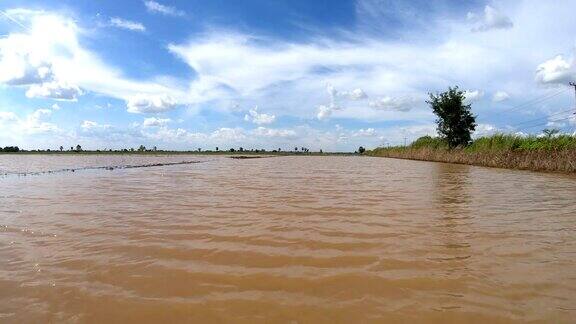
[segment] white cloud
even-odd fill
[[[469,20],[474,22],[475,24],[471,31],[478,32],[483,32],[495,29],[511,29],[514,25],[509,17],[492,7],[487,4],[484,9],[483,15],[479,15],[469,12],[467,16]]]
[[[262,127],[259,127],[254,130],[253,129],[252,135],[253,134],[260,137],[266,137],[287,138],[294,138],[298,135],[297,134],[294,130],[278,129],[274,129]]]
[[[352,100],[360,100],[365,99],[368,97],[364,90],[358,88],[351,91],[345,91],[337,92],[338,97],[343,97]]]
[[[84,120],[86,121],[83,121],[80,127],[84,130],[106,129],[108,129],[112,128],[112,126],[107,124],[100,124],[94,121]]]
[[[320,120],[325,120],[327,119],[331,116],[332,112],[332,108],[331,110],[328,106],[322,105],[321,104],[318,108],[317,119]]]
[[[246,139],[246,135],[242,129],[236,128],[228,128],[225,127],[215,130],[209,137],[218,141],[233,142],[238,142],[243,140]]]
[[[576,71],[573,60],[569,61],[564,59],[563,55],[559,55],[554,58],[546,61],[538,65],[536,72],[536,81],[543,84],[566,84],[569,82],[576,80]]]
[[[248,114],[245,115],[244,120],[258,125],[262,125],[269,124],[273,123],[276,119],[275,115],[273,115],[262,113],[258,113],[258,107],[256,107],[250,110],[249,110]]]
[[[338,111],[343,109],[342,107],[338,106],[337,106],[333,103],[328,104],[330,105],[319,105],[318,108],[317,119],[320,120],[325,120],[331,117],[331,116],[334,111]]]
[[[500,102],[508,100],[510,97],[510,96],[507,92],[503,91],[497,91],[493,96],[492,100],[495,102]]]
[[[172,98],[166,95],[154,95],[138,94],[128,98],[127,103],[128,112],[135,113],[158,113],[168,111],[174,109],[177,105],[176,101]]]
[[[38,109],[26,115],[24,118],[20,118],[12,112],[0,112],[0,125],[3,125],[5,130],[7,130],[12,134],[35,134],[59,131],[59,128],[54,124],[47,121],[52,114],[52,110],[48,109]]]
[[[145,26],[141,23],[123,19],[116,17],[112,17],[109,22],[111,26],[129,30],[134,31],[143,32],[146,30]]]
[[[54,104],[50,107],[54,110],[59,110],[62,108],[56,103]]]
[[[143,123],[141,124],[145,127],[162,127],[168,125],[171,121],[171,119],[167,118],[161,118],[151,117],[149,118],[145,118]]]
[[[37,133],[41,133],[58,131],[60,129],[55,125],[46,121],[46,119],[50,117],[52,113],[52,111],[48,109],[38,109],[33,112],[29,114],[26,118],[20,121],[18,127],[26,133],[32,134]]]
[[[352,136],[357,137],[373,137],[377,135],[377,133],[375,129],[373,128],[368,128],[366,129],[359,129],[358,131],[354,132]]]
[[[67,101],[76,101],[79,96],[83,94],[82,90],[77,86],[66,83],[66,82],[53,81],[39,84],[34,84],[30,86],[25,95],[30,98],[50,98],[58,100]]]
[[[12,112],[10,112],[0,111],[0,124],[4,124],[5,123],[18,121],[18,117]]]
[[[149,12],[156,13],[158,13],[170,16],[184,16],[185,14],[186,13],[173,7],[164,5],[152,0],[146,0],[148,1],[144,1],[145,6]]]
[[[476,126],[476,128],[473,134],[474,137],[488,136],[496,133],[499,132],[499,128],[494,125],[490,124],[480,123]]]
[[[143,136],[154,141],[161,141],[167,143],[185,143],[186,145],[195,144],[202,145],[206,144],[208,137],[206,134],[200,133],[196,133],[188,131],[182,128],[171,129],[167,127],[160,127],[154,132],[148,133],[144,131]],[[188,145],[186,149],[191,149]]]
[[[192,100],[180,86],[166,78],[154,78],[150,81],[146,80],[135,81],[124,77],[121,71],[104,63],[97,55],[83,46],[79,38],[85,33],[72,18],[49,12],[18,9],[7,10],[10,15],[15,15],[26,25],[26,29],[18,28],[0,40],[0,82],[8,85],[29,87],[29,96],[48,97],[63,100],[73,100],[83,93],[82,89],[111,97],[125,100],[140,93],[146,93],[150,95],[169,95],[179,102],[188,102]]]
[[[45,62],[37,61],[28,55],[21,55],[16,48],[2,46],[4,42],[0,39],[0,82],[10,85],[28,85],[53,80],[53,72],[50,64]],[[12,45],[17,46],[17,44]]]
[[[471,103],[476,102],[480,100],[484,97],[484,92],[480,90],[468,90],[464,92],[464,95],[466,99],[465,101],[468,103]]]
[[[388,110],[406,112],[411,110],[417,103],[417,99],[412,97],[408,97],[396,98],[386,96],[369,102],[369,107],[378,110]]]

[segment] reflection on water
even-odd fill
[[[26,163],[21,156],[0,156],[0,167],[6,173],[139,163],[148,164],[199,159],[203,163],[108,171],[100,169],[26,177],[10,176],[0,178],[0,322],[110,322],[277,323],[488,322],[570,322],[576,315],[576,234],[576,177],[380,158],[340,157],[283,157],[247,160],[235,160],[219,157],[137,157],[138,161],[119,161],[120,157],[68,157],[64,159],[36,156]]]

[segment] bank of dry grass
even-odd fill
[[[443,162],[525,170],[576,173],[576,137],[564,135],[550,138],[534,137],[524,137],[498,134],[494,136],[479,138],[466,148],[449,149],[445,143],[437,138],[423,137],[406,147],[378,148],[365,153],[370,156],[376,156],[417,160]]]

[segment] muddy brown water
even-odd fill
[[[568,323],[576,319],[576,178],[572,176],[380,158],[350,157],[281,157],[239,160],[205,156],[12,156],[0,156],[0,235],[0,323],[330,323],[463,322],[476,323],[541,322]],[[108,170],[93,167],[177,162],[199,160],[203,163]],[[22,176],[15,173],[36,172],[77,168],[77,172],[61,172]]]

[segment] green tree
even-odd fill
[[[477,125],[475,121],[475,116],[471,113],[471,104],[465,104],[465,95],[457,86],[453,88],[451,86],[446,92],[435,94],[429,94],[430,100],[426,101],[431,107],[434,113],[438,117],[436,121],[437,125],[437,130],[441,138],[447,142],[450,148],[454,148],[460,146],[467,146],[471,141],[471,134],[475,129]]]
[[[558,129],[544,129],[543,132],[545,136],[549,139],[553,137],[555,135],[559,133],[561,131]]]
[[[361,154],[365,153],[365,148],[361,146],[360,146],[358,150],[358,153]]]
[[[78,152],[82,151],[82,149],[81,145],[78,144],[76,147],[76,151]]]
[[[144,152],[146,149],[144,145],[140,145],[138,149],[139,152]]]
[[[60,151],[63,151],[64,147],[63,149],[63,146],[61,146],[59,147]]]

